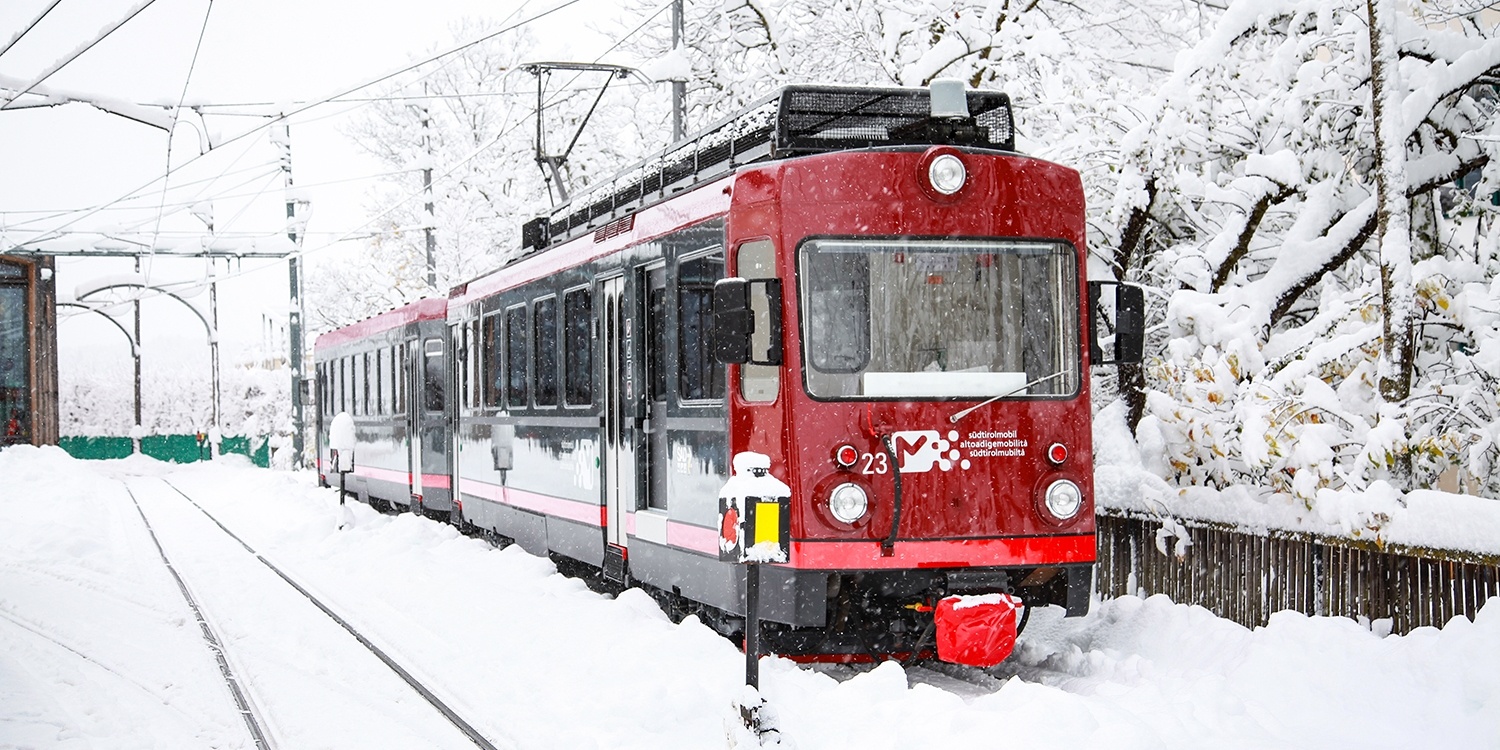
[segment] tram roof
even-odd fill
[[[369,336],[419,321],[445,319],[448,300],[444,297],[422,299],[345,326],[326,332],[317,337],[314,344],[315,351],[347,344]]]
[[[775,93],[638,163],[523,227],[523,258],[591,231],[601,230],[621,216],[726,175],[743,165],[795,156],[867,148],[950,144],[1014,152],[1015,139],[1010,99],[1004,92],[981,90],[965,91],[970,117],[961,120],[932,116],[930,89],[794,85],[778,89]]]

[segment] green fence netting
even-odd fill
[[[207,444],[200,446],[195,435],[154,435],[141,438],[141,453],[160,460],[177,463],[188,463],[209,459]],[[134,453],[131,438],[120,437],[66,436],[59,439],[59,446],[76,458],[97,460],[124,458]],[[226,454],[233,453],[247,456],[255,466],[269,467],[269,440],[264,437],[232,436],[224,438],[221,444],[221,451]]]

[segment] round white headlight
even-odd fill
[[[857,485],[850,483],[845,483],[838,486],[829,494],[829,508],[834,517],[843,523],[851,524],[863,517],[867,511],[868,504],[866,492]]]
[[[1058,520],[1068,520],[1077,514],[1082,504],[1082,496],[1081,491],[1076,484],[1063,478],[1051,484],[1048,488],[1045,495],[1045,502],[1048,509]]]
[[[944,195],[951,195],[963,188],[967,176],[964,164],[958,157],[951,154],[942,154],[933,159],[929,166],[928,175],[933,189]]]

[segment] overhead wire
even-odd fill
[[[310,255],[336,246],[341,243],[357,237],[378,236],[384,232],[364,231],[367,227],[404,205],[425,194],[427,189],[423,187],[391,202],[354,228],[335,234],[334,238],[312,248],[299,247],[295,252],[287,255],[288,259],[292,257],[304,258]],[[445,171],[434,176],[434,182],[443,181],[526,123],[526,118],[520,118],[496,135],[476,147]],[[595,63],[620,46],[626,40],[637,33],[669,7],[669,2],[660,7],[632,30],[593,59]],[[398,72],[406,72],[448,54],[452,54],[497,36],[502,30],[488,35],[468,44],[457,47],[443,55],[435,56],[423,62],[406,68]],[[582,76],[581,72],[574,75],[565,86],[542,103],[541,110],[555,103],[559,97],[580,92],[567,88]],[[507,28],[514,29],[581,1],[570,0],[566,3]],[[228,280],[273,267],[278,264],[267,264],[258,267],[240,270],[223,276],[218,280]],[[313,102],[277,119],[284,119],[318,105]],[[223,146],[232,141],[245,137],[246,133],[219,144]],[[367,85],[373,85],[393,76],[387,75]],[[259,130],[273,123],[267,123],[254,130]],[[127,194],[122,200],[129,198],[131,194]],[[539,109],[533,116],[539,116]],[[322,101],[332,101],[332,97]],[[131,193],[140,191],[144,186]],[[188,162],[195,161],[201,155]],[[186,163],[177,168],[185,167]]]
[[[4,104],[0,104],[0,110],[6,110],[12,102],[29,93],[39,85],[90,50],[122,27],[146,9],[156,2],[156,0],[143,0],[137,6],[120,21],[102,30],[100,34],[81,48],[76,50],[64,58],[58,60],[38,78],[33,79],[31,83],[8,99]]]
[[[323,187],[348,183],[380,179],[413,173],[416,169],[400,169],[376,173],[326,180],[314,183],[301,183],[297,186],[301,189]],[[279,174],[279,167],[274,163],[263,163],[238,171],[225,173],[217,176],[178,184],[177,189],[217,181],[232,174],[237,174],[259,168],[263,170],[232,187],[237,188],[270,174]],[[22,210],[0,211],[0,216],[34,214],[40,213],[48,216],[27,219],[7,226],[12,228],[73,213],[78,209],[24,209]],[[226,199],[253,198],[264,194],[260,191],[253,193],[217,193],[214,199]],[[146,207],[141,207],[115,204],[103,207],[100,211],[143,211]],[[196,200],[174,201],[166,204],[168,208],[187,208],[202,202]]]
[[[299,249],[288,256],[301,258],[331,248],[357,235],[371,235],[380,233],[362,232],[365,228],[409,202],[425,194],[427,188],[420,188],[390,203],[355,227],[316,247]],[[471,151],[447,170],[433,177],[434,184],[446,178],[525,124],[527,118],[521,118]],[[595,63],[615,49],[627,39],[642,30],[647,24],[670,6],[670,2],[660,7],[634,29],[622,37],[595,58]],[[542,103],[541,110],[555,102],[562,92],[557,92]],[[242,270],[222,278],[228,279],[247,274],[260,269]],[[568,82],[573,83],[582,75],[581,71]],[[539,116],[540,110],[535,110],[534,115]]]
[[[168,129],[165,147],[165,172],[163,178],[152,241],[149,248],[145,274],[145,278],[149,283],[151,261],[154,255],[163,216],[172,173],[172,142],[182,109],[182,104],[186,97],[207,30],[213,7],[213,0],[206,0],[205,11],[199,34],[184,78],[184,82],[172,115],[171,124]],[[210,232],[214,229],[210,220]]]
[[[178,171],[196,162],[214,150],[241,140],[328,101],[380,83],[401,74],[477,45],[506,33],[525,26],[576,4],[582,0],[566,0],[552,8],[516,22],[469,42],[464,43],[393,72],[382,75],[372,80],[344,89],[333,95],[295,107],[272,118],[266,122],[222,141],[217,147],[179,164],[173,171]],[[151,179],[125,194],[114,202],[128,199],[143,191],[170,175],[162,175]],[[97,213],[97,208],[86,212],[73,221],[57,229],[65,229]],[[13,245],[2,252],[12,252],[20,246]],[[42,241],[48,238],[31,238],[31,242]],[[518,9],[506,18],[514,17]]]
[[[15,35],[0,48],[0,56],[2,56],[11,49],[23,38],[38,26],[61,2],[61,0],[53,0],[53,2],[39,13],[25,28]]]

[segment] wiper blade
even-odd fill
[[[963,418],[973,412],[996,401],[1028,390],[1032,387],[1059,377],[1066,374],[1069,370],[1061,370],[1052,374],[1031,381],[1023,385],[1001,394],[992,397],[980,403],[962,410],[949,417],[950,423],[956,423]]]

